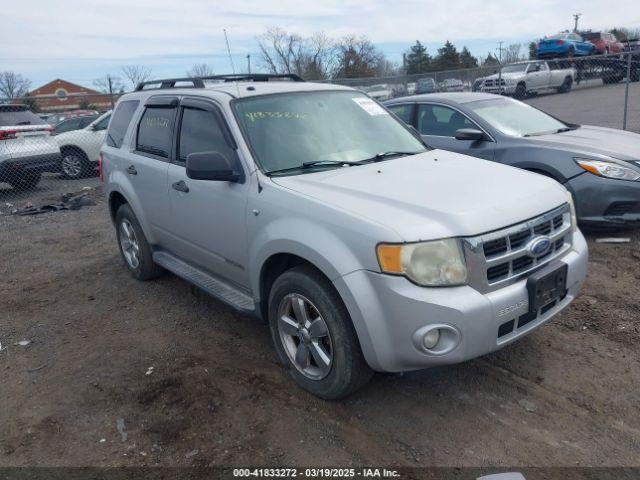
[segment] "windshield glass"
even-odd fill
[[[334,91],[328,92],[293,93],[245,98],[234,102],[234,108],[247,140],[265,173],[302,166],[306,162],[355,162],[367,159],[384,152],[407,152],[416,153],[425,151],[424,145],[383,108],[367,96],[355,91]],[[315,168],[336,168],[341,165],[320,164]]]
[[[541,111],[521,102],[506,98],[502,98],[468,103],[467,106],[472,110],[480,117],[503,134],[513,136],[527,136],[546,133],[554,133],[561,129],[565,129],[569,126],[561,122]]]
[[[514,65],[510,65],[503,67],[502,72],[503,73],[507,73],[524,72],[529,64],[516,64]]]
[[[560,33],[560,34],[553,35],[548,37],[548,39],[553,40],[557,40],[566,39],[568,35],[569,34],[564,33]]]

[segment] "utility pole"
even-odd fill
[[[577,13],[573,15],[574,21],[574,33],[577,33],[578,31],[578,23],[579,19],[582,15],[582,13]]]
[[[114,107],[113,95],[113,92],[112,79],[110,75],[107,75],[108,87],[110,100],[111,106],[112,111]]]
[[[247,61],[247,63],[248,73],[251,74],[251,66],[250,59],[251,55],[249,54],[246,55]]]
[[[502,44],[503,46],[504,41],[500,41],[498,42],[499,46],[498,49],[499,57],[498,61],[499,61],[498,83],[499,94],[500,92],[501,94],[503,90],[502,87],[502,79],[501,75],[502,67],[502,53],[503,49]]]

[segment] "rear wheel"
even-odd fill
[[[137,279],[143,281],[153,279],[163,273],[163,269],[153,262],[152,251],[148,242],[137,219],[128,204],[123,204],[118,210],[116,216],[116,234],[121,255],[127,267],[132,275]]]
[[[269,295],[269,318],[271,333],[278,356],[291,376],[300,387],[321,398],[328,399],[342,398],[358,389],[370,379],[372,372],[365,361],[353,326],[345,306],[331,283],[320,272],[309,266],[299,266],[283,273],[274,283]]]
[[[571,90],[573,81],[570,77],[566,77],[563,82],[561,86],[557,89],[558,93],[567,93]]]

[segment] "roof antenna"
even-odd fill
[[[230,62],[233,75],[235,76],[235,70],[230,48],[227,34],[226,29],[223,29],[227,50]],[[235,81],[238,95],[239,98],[241,96],[239,86],[237,80]]]

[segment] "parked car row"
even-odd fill
[[[137,280],[151,280],[167,269],[242,312],[268,319],[277,355],[296,384],[322,398],[340,398],[360,388],[376,370],[398,372],[459,362],[494,351],[530,333],[567,307],[578,294],[586,275],[587,245],[576,224],[640,222],[640,135],[566,123],[516,100],[485,93],[435,93],[388,100],[385,108],[363,92],[339,85],[305,83],[295,76],[252,75],[215,77],[227,81],[207,85],[195,78],[191,89],[175,78],[145,83],[118,100],[100,155],[100,174],[124,265]]]
[[[103,142],[110,116],[110,111],[100,116],[93,115],[75,116],[58,124],[54,127],[32,112],[24,105],[0,105],[0,183],[7,183],[17,189],[34,188],[39,182],[43,172],[60,172],[65,177],[71,179],[80,178],[97,170],[99,150]],[[54,136],[55,131],[63,133]]]

